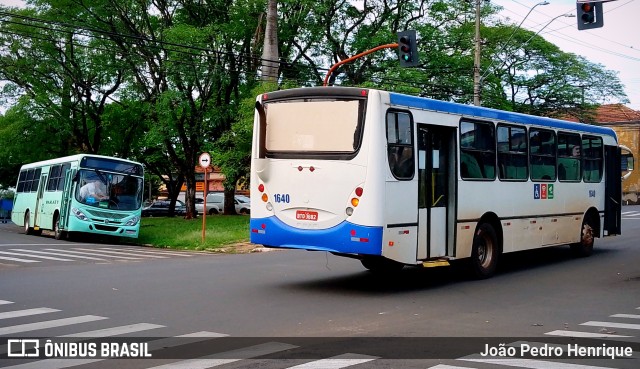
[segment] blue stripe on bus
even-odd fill
[[[533,116],[524,114],[462,104],[400,94],[394,93],[390,93],[390,100],[391,104],[423,109],[483,118],[525,124],[532,124],[554,128],[568,130],[575,130],[588,132],[616,137],[614,130],[610,128],[580,123],[571,122],[552,118]]]
[[[328,229],[318,230],[299,229],[286,224],[274,216],[264,218],[250,219],[250,242],[257,244],[262,244],[266,246],[285,248],[289,248],[355,254],[381,255],[383,227],[374,227],[357,225],[346,221]]]

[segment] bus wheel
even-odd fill
[[[480,279],[490,278],[494,273],[497,266],[500,250],[495,230],[489,223],[482,223],[477,229],[473,241],[471,259],[471,268],[474,275]]]
[[[33,234],[33,230],[30,226],[29,224],[30,220],[30,214],[28,210],[25,215],[24,222],[24,232],[26,235],[30,235]]]
[[[54,233],[54,237],[56,240],[60,240],[63,239],[64,233],[64,232],[60,230],[60,228],[59,223],[60,223],[58,214],[56,215],[54,219],[53,228]]]
[[[582,224],[581,231],[581,237],[580,242],[571,245],[571,250],[574,255],[580,257],[585,257],[589,256],[593,253],[594,239],[594,228],[590,218],[585,218]]]
[[[375,273],[391,273],[400,271],[404,266],[403,264],[390,259],[379,256],[374,257],[366,257],[361,260],[362,265],[367,269]]]

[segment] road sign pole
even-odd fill
[[[204,187],[203,192],[204,196],[203,205],[203,213],[202,220],[203,218],[202,229],[202,243],[204,247],[206,228],[206,216],[208,213],[206,203],[207,205],[207,200],[206,202],[207,196],[207,167],[205,167],[204,170]]]
[[[211,160],[210,154],[205,152],[200,155],[199,160],[199,165],[203,168],[204,172],[204,187],[203,191],[204,195],[203,208],[203,213],[202,234],[202,243],[204,246],[205,237],[206,221],[207,209],[206,205],[207,189],[207,168],[210,166]]]

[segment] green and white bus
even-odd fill
[[[123,159],[97,155],[79,154],[60,158],[23,165],[20,170],[11,220],[23,228],[26,234],[41,234],[42,230],[53,230],[56,240],[77,232],[138,238],[143,192],[143,166],[139,163]],[[101,194],[97,194],[95,190],[100,190]]]

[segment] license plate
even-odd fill
[[[300,210],[296,211],[296,219],[298,220],[302,220],[317,221],[318,219],[318,212],[312,211],[307,211]]]

